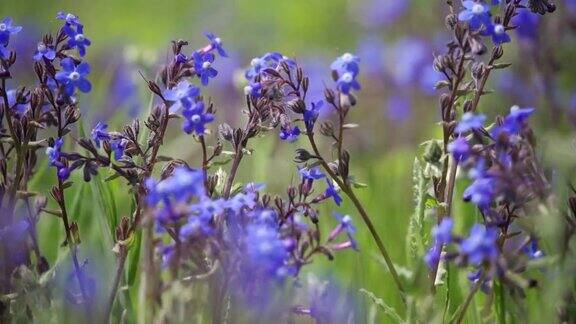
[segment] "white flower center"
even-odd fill
[[[247,95],[251,94],[251,93],[253,89],[251,86],[248,86],[244,87],[244,94]]]
[[[66,16],[66,21],[70,22],[74,20],[76,17],[72,14],[68,13]]]
[[[503,25],[501,24],[497,24],[494,28],[494,32],[497,34],[503,34],[505,31],[505,29]]]
[[[191,118],[192,122],[197,123],[199,123],[201,120],[201,116],[197,114],[193,115]]]
[[[221,39],[218,37],[214,39],[214,42],[217,44],[221,44]]]
[[[349,72],[347,72],[342,75],[342,81],[347,82],[345,83],[350,83],[353,79],[353,75]]]
[[[346,54],[342,55],[342,59],[345,63],[349,63],[353,61],[353,55],[349,53],[344,53]]]
[[[7,30],[7,27],[5,23],[0,23],[0,31],[4,31]]]
[[[207,69],[210,68],[211,64],[209,61],[205,61],[204,63],[203,61],[202,67],[203,69]]]
[[[43,43],[39,43],[37,47],[38,52],[41,52],[42,53],[46,51],[46,45]]]
[[[74,81],[78,80],[80,78],[80,74],[76,71],[74,71],[70,73],[69,78]]]
[[[75,35],[75,41],[80,42],[84,41],[85,39],[84,35],[82,34],[79,34]]]
[[[484,6],[480,4],[474,4],[472,8],[472,13],[475,14],[480,14],[484,12]]]

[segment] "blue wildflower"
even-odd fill
[[[85,78],[90,72],[90,67],[87,62],[83,62],[76,66],[71,58],[66,58],[61,61],[61,65],[63,70],[56,73],[56,79],[64,85],[65,91],[67,95],[72,96],[76,88],[85,93],[89,92],[91,90],[91,86],[90,82]]]
[[[451,153],[455,160],[459,162],[467,159],[470,153],[470,147],[467,141],[464,137],[458,137],[453,141],[448,144],[447,148],[450,153]]]
[[[28,110],[30,108],[30,104],[28,103],[18,103],[17,100],[17,91],[13,89],[6,92],[7,95],[7,99],[9,107],[13,108],[16,114],[20,116],[24,115]]]
[[[211,66],[214,61],[214,55],[211,53],[207,53],[203,54],[198,52],[193,53],[194,63],[194,68],[196,73],[204,86],[208,85],[209,79],[217,76],[218,72]]]
[[[248,95],[254,98],[260,98],[262,95],[262,84],[258,82],[250,82],[250,84],[245,87],[244,90],[245,95]]]
[[[50,61],[54,60],[56,56],[56,52],[53,48],[48,46],[42,42],[39,42],[37,46],[37,50],[33,58],[36,61],[40,61],[44,58]]]
[[[19,26],[13,26],[12,23],[12,19],[8,17],[0,21],[0,45],[6,46],[8,43],[11,35],[15,34],[21,31],[23,27]]]
[[[331,69],[338,72],[338,74],[342,74],[348,72],[352,73],[354,77],[359,74],[359,65],[360,59],[356,56],[350,53],[346,53],[334,60],[331,65]]]
[[[531,259],[536,259],[540,258],[544,256],[544,253],[540,250],[538,246],[538,242],[536,239],[532,239],[528,245],[523,248],[523,252]]]
[[[226,202],[226,208],[228,208],[235,212],[239,212],[241,210],[245,208],[250,209],[255,209],[257,202],[257,197],[255,192],[247,192],[245,193],[239,193],[234,196]]]
[[[473,130],[482,128],[486,119],[485,115],[481,114],[475,114],[471,112],[467,112],[463,114],[460,122],[458,124],[455,129],[455,132],[460,134]]]
[[[298,126],[291,127],[289,126],[282,126],[279,135],[280,139],[289,142],[293,142],[297,140],[299,135],[301,134],[301,132]]]
[[[486,207],[492,203],[495,197],[495,188],[496,184],[494,179],[489,177],[482,177],[477,179],[467,188],[465,190],[463,194],[464,201],[472,201],[476,205],[481,208]]]
[[[333,198],[333,199],[336,204],[336,205],[340,206],[342,199],[338,192],[338,191],[333,184],[329,179],[326,179],[327,184],[327,188],[324,194],[327,198]]]
[[[0,59],[8,59],[10,55],[10,52],[4,45],[0,44]]]
[[[432,231],[432,234],[435,240],[439,244],[447,244],[451,242],[452,238],[452,230],[454,224],[452,218],[446,217],[442,219],[440,224],[435,226]]]
[[[321,99],[320,101],[311,103],[310,108],[308,108],[304,111],[303,116],[307,131],[311,132],[318,117],[320,112],[320,110],[323,106],[324,103]]]
[[[345,232],[349,240],[355,242],[353,235],[355,234],[356,230],[355,226],[352,223],[352,218],[348,215],[344,215],[337,213],[333,213],[333,216],[338,220],[338,224],[330,233],[327,239],[328,242],[333,241],[340,233]]]
[[[483,26],[489,26],[491,22],[490,19],[490,10],[489,6],[483,3],[467,0],[462,2],[465,9],[459,13],[458,17],[460,21],[466,21],[469,23],[471,30],[479,30]]]
[[[497,45],[500,45],[511,41],[510,37],[506,32],[505,27],[501,24],[491,24],[488,29],[488,33],[491,35],[493,43]]]
[[[262,223],[248,225],[246,233],[246,251],[251,267],[254,267],[256,271],[263,273],[272,277],[283,276],[285,273],[284,269],[285,265],[285,261],[289,255],[286,247],[277,230],[271,226]]]
[[[502,125],[493,129],[492,134],[493,137],[498,137],[501,133],[512,134],[518,134],[526,126],[528,118],[534,113],[535,109],[533,108],[521,108],[518,106],[514,106],[510,108],[510,113],[505,117]]]
[[[73,14],[60,11],[61,12],[58,12],[56,17],[57,19],[65,21],[66,24],[69,25],[78,26],[82,26],[78,17]]]
[[[523,39],[532,41],[538,38],[538,32],[540,25],[540,16],[530,10],[520,10],[517,15],[512,18],[512,23],[517,27],[515,30],[519,37]]]
[[[111,148],[114,153],[114,158],[117,160],[121,159],[124,154],[124,150],[125,150],[127,143],[126,139],[118,138],[111,141],[110,146]]]
[[[94,141],[95,142],[97,147],[100,147],[100,141],[107,141],[111,139],[111,137],[107,130],[108,126],[107,124],[100,122],[98,122],[91,132],[91,136]]]
[[[67,25],[64,29],[69,38],[68,41],[68,46],[71,48],[77,48],[80,56],[84,56],[86,53],[86,47],[92,44],[89,39],[84,36],[83,31],[83,26],[78,25],[75,30],[71,27]]]
[[[184,238],[187,239],[202,237],[211,235],[214,231],[211,223],[211,217],[207,217],[203,215],[198,216],[193,216],[189,217],[186,223],[180,230],[179,235]]]
[[[157,181],[152,178],[146,179],[146,187],[148,191],[147,200],[150,205],[155,205],[162,201],[169,204],[171,200],[182,202],[192,197],[205,197],[204,178],[203,170],[192,170],[186,167],[177,167],[171,176],[161,181]]]
[[[492,261],[498,256],[498,249],[496,242],[498,235],[497,231],[492,228],[486,228],[484,225],[476,224],[470,229],[470,235],[460,243],[460,253],[464,256],[466,256],[469,262],[474,265],[479,265],[486,261]]]
[[[162,94],[165,100],[174,102],[170,109],[170,113],[175,113],[179,111],[182,107],[186,108],[190,108],[193,104],[195,98],[200,95],[200,91],[197,87],[193,85],[187,80],[182,80],[174,87],[170,89],[165,89]]]
[[[303,180],[318,180],[323,178],[327,176],[319,170],[321,169],[318,167],[307,168],[303,167],[304,168],[299,168],[298,171]]]
[[[228,56],[222,45],[222,42],[220,38],[211,33],[205,33],[205,36],[210,40],[211,44],[211,50],[216,49],[220,56],[224,57]]]
[[[68,179],[70,175],[70,170],[65,164],[60,161],[60,159],[63,155],[61,148],[63,144],[63,138],[59,138],[54,141],[54,145],[46,149],[46,155],[48,156],[49,164],[52,166],[56,167],[57,171],[57,175],[60,180],[64,181]]]
[[[198,135],[203,135],[205,132],[205,124],[212,122],[216,117],[212,114],[204,111],[205,107],[204,102],[199,101],[194,103],[189,107],[183,110],[182,114],[185,119],[182,125],[182,130],[188,134],[194,133]]]
[[[351,90],[360,90],[360,84],[355,78],[354,74],[351,72],[346,72],[341,75],[337,81],[337,89],[343,93],[345,94],[349,94]]]

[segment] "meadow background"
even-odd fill
[[[369,187],[358,192],[402,275],[409,277],[414,274],[402,268],[407,265],[406,238],[409,219],[414,210],[412,174],[414,158],[422,153],[420,143],[431,138],[440,138],[438,99],[433,87],[436,76],[431,69],[434,52],[440,53],[449,37],[443,23],[446,8],[443,1],[417,0],[304,0],[282,1],[255,0],[205,1],[178,0],[162,1],[107,0],[43,1],[7,1],[0,3],[0,15],[13,17],[25,29],[14,39],[20,62],[15,74],[18,81],[31,82],[30,60],[37,42],[45,30],[56,31],[60,24],[54,14],[60,10],[76,13],[86,26],[85,34],[93,41],[86,59],[94,68],[91,77],[95,90],[81,97],[84,126],[90,129],[100,120],[109,120],[112,127],[121,125],[130,118],[147,114],[149,97],[138,71],[148,76],[154,76],[155,67],[167,60],[171,39],[187,39],[194,48],[204,45],[204,31],[214,32],[222,38],[231,57],[219,60],[215,65],[220,74],[206,90],[215,103],[218,121],[238,125],[243,97],[242,73],[252,58],[269,51],[277,51],[294,58],[303,65],[312,82],[314,97],[321,99],[323,84],[330,84],[329,64],[335,57],[345,52],[356,53],[361,59],[363,89],[358,95],[359,103],[350,116],[360,127],[351,132],[347,143],[352,153],[352,170],[358,180]],[[572,61],[576,54],[576,30],[568,24],[576,15],[567,8],[549,17],[540,30],[547,43],[534,45],[543,52],[553,55],[557,64],[552,72],[532,66],[537,54],[514,34],[514,42],[506,47],[506,61],[514,63],[510,71],[497,73],[488,86],[496,92],[482,100],[479,108],[491,117],[506,113],[512,104],[537,108],[535,127],[542,159],[547,167],[569,176],[576,160],[570,118],[576,109],[576,69]],[[364,225],[356,218],[360,251],[339,253],[334,261],[319,259],[304,272],[335,279],[340,290],[355,297],[367,320],[379,323],[390,319],[376,312],[374,304],[358,294],[358,289],[366,288],[392,306],[401,308],[400,299]],[[105,233],[101,222],[106,212],[124,216],[130,210],[128,194],[120,183],[114,181],[102,186],[76,179],[74,190],[69,190],[72,214],[80,228],[85,257],[92,256],[99,261],[95,268],[105,274],[113,268],[110,233]],[[255,153],[242,163],[239,179],[267,183],[269,192],[281,192],[283,185],[298,177],[292,158],[298,144],[280,145],[274,135],[254,141]],[[39,223],[42,251],[53,265],[66,250],[60,246],[65,236],[57,219],[46,216]],[[199,160],[198,146],[176,128],[163,153],[193,161]],[[457,229],[467,228],[477,216],[472,208],[457,200],[454,214],[457,219]],[[54,177],[53,171],[41,166],[33,184],[39,190]],[[464,277],[455,281],[457,286],[451,302],[457,306],[469,285]],[[345,202],[342,207],[331,206],[324,211],[327,219],[332,209],[354,216],[354,207]],[[554,183],[565,193],[570,176]],[[456,190],[461,192],[467,183],[461,179]],[[532,308],[534,316],[547,311]],[[479,321],[471,310],[468,320]],[[560,111],[560,118],[553,118],[551,111]],[[475,304],[481,307],[483,297],[479,296]],[[102,287],[110,285],[102,275]]]

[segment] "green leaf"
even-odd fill
[[[417,157],[414,161],[413,172],[413,191],[415,208],[413,213],[410,218],[407,237],[407,243],[411,264],[412,264],[424,254],[424,243],[423,239],[424,235],[424,219],[427,200],[425,202],[428,180],[423,176],[425,175],[420,162]]]
[[[499,63],[491,65],[491,68],[494,69],[504,69],[512,65],[512,63]]]
[[[376,305],[387,315],[396,323],[405,323],[405,322],[392,307],[386,304],[383,300],[383,299],[377,297],[371,292],[363,288],[362,287],[359,291],[359,292],[364,294],[371,299],[374,304]]]

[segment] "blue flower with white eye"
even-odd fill
[[[501,44],[510,42],[511,40],[510,36],[506,33],[506,31],[505,27],[501,24],[491,24],[488,28],[488,33],[491,35],[493,43],[497,45],[501,45]]]
[[[199,88],[190,83],[188,80],[182,80],[174,87],[170,89],[165,89],[162,93],[165,100],[174,102],[170,108],[170,113],[175,113],[183,108],[187,109],[191,108],[194,102],[194,99],[200,95],[200,91]]]
[[[83,32],[83,25],[78,25],[75,31],[71,26],[67,25],[64,28],[65,33],[69,36],[68,43],[69,48],[77,48],[80,56],[85,56],[86,52],[86,47],[91,45],[91,41],[87,38],[85,36]]]
[[[42,59],[46,59],[50,61],[54,60],[56,56],[56,52],[53,48],[48,46],[42,42],[39,42],[37,46],[37,50],[33,57],[34,61],[41,61]]]
[[[76,88],[78,88],[81,92],[88,93],[91,89],[91,83],[85,78],[90,72],[90,68],[89,63],[83,62],[76,66],[72,58],[66,58],[61,61],[62,71],[57,72],[55,77],[57,81],[64,85],[65,92],[69,96],[73,96]]]
[[[351,90],[360,90],[360,84],[355,78],[354,74],[351,72],[346,72],[341,75],[337,81],[337,89],[341,92],[345,94],[349,94]]]
[[[206,124],[212,122],[216,117],[212,114],[204,111],[205,107],[204,102],[199,101],[193,103],[190,107],[183,110],[182,114],[185,119],[182,125],[183,131],[188,134],[194,133],[198,135],[203,135],[205,131]]]
[[[485,28],[491,24],[490,15],[490,7],[486,4],[479,2],[468,0],[462,2],[465,9],[459,13],[458,17],[460,21],[464,21],[468,22],[471,29],[474,30],[478,30],[483,27]]]
[[[254,98],[260,98],[262,95],[262,84],[258,82],[250,82],[250,84],[245,87],[244,86],[244,91],[245,95],[250,96]]]
[[[296,141],[301,133],[300,129],[296,126],[292,127],[288,126],[282,126],[279,135],[280,139],[291,143]]]
[[[338,72],[338,74],[342,74],[347,72],[351,73],[354,77],[358,75],[359,71],[359,65],[360,59],[356,56],[350,53],[346,53],[339,57],[331,64],[330,68],[333,70]]]
[[[82,26],[78,17],[73,14],[60,11],[61,12],[58,12],[56,17],[57,19],[65,21],[65,22],[67,25],[76,26]]]
[[[203,54],[198,52],[193,53],[195,74],[197,74],[201,81],[204,86],[208,85],[209,79],[217,76],[218,72],[212,67],[212,62],[213,64],[215,58],[212,53],[207,53]]]
[[[482,128],[486,119],[486,116],[482,114],[475,114],[471,112],[467,112],[463,114],[461,119],[455,129],[455,132],[461,134],[473,130]]]
[[[23,27],[19,26],[13,26],[12,23],[12,19],[8,17],[0,21],[0,45],[6,46],[8,43],[11,35],[13,35],[21,31]]]
[[[222,42],[220,38],[215,35],[211,33],[205,33],[205,36],[210,40],[211,44],[211,50],[216,50],[219,54],[219,55],[223,57],[227,57],[228,56],[222,45]]]

